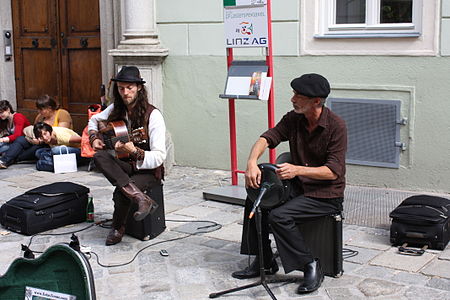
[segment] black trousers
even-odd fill
[[[269,229],[270,224],[285,273],[300,269],[306,264],[312,262],[314,258],[312,256],[309,248],[306,244],[298,227],[303,223],[313,218],[325,216],[342,211],[342,199],[317,199],[309,198],[301,195],[295,197],[278,207],[268,210],[262,209],[262,216],[261,220],[262,230],[262,237],[265,267],[268,267],[272,258],[272,251],[270,246]],[[245,204],[244,217],[244,222],[241,246],[241,254],[258,255],[258,238],[256,228],[255,217],[249,220],[248,217],[254,203],[247,197]]]
[[[134,183],[141,191],[145,193],[149,189],[161,183],[161,180],[156,179],[152,171],[150,170],[137,170],[128,162],[117,158],[107,150],[100,150],[95,153],[94,158],[95,165],[103,174],[112,185],[116,187],[113,193],[113,198],[115,209],[113,216],[113,225],[116,229],[124,224],[132,202],[121,192],[121,188],[130,183]]]

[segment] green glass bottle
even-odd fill
[[[86,222],[94,222],[94,207],[93,198],[90,193],[88,196],[87,211],[87,215]]]

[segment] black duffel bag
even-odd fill
[[[392,219],[390,230],[390,242],[394,245],[400,245],[405,244],[417,246],[428,246],[428,248],[442,250],[446,247],[450,237],[450,199],[428,195],[416,195],[407,198],[389,214]]]
[[[1,206],[0,211],[0,224],[9,230],[27,235],[31,235],[70,224],[82,222],[86,220],[86,211],[88,199],[89,188],[81,185],[70,182],[58,182],[41,186],[30,190],[21,195],[13,198]]]

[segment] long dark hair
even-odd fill
[[[11,114],[15,113],[9,101],[5,100],[1,100],[0,103],[0,114],[8,109],[9,109]],[[0,119],[0,130],[5,130],[7,127],[9,121],[6,119],[4,120]]]
[[[134,129],[141,127],[144,125],[147,126],[147,124],[141,124],[145,118],[146,112],[150,104],[148,102],[148,95],[145,86],[141,85],[141,89],[137,93],[134,109],[130,119],[131,123],[131,128]],[[117,84],[118,83],[114,82],[113,89],[114,107],[111,113],[108,118],[108,122],[113,121],[121,120],[126,121],[126,117],[125,119],[127,108],[118,90]],[[140,84],[137,84],[138,88]]]

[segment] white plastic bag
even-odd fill
[[[69,153],[68,149],[66,146],[62,146],[60,148],[60,154],[56,155],[53,155],[54,171],[55,174],[64,173],[77,172],[77,165],[76,154],[74,153]],[[64,147],[65,147],[67,153],[63,154],[61,150]]]

